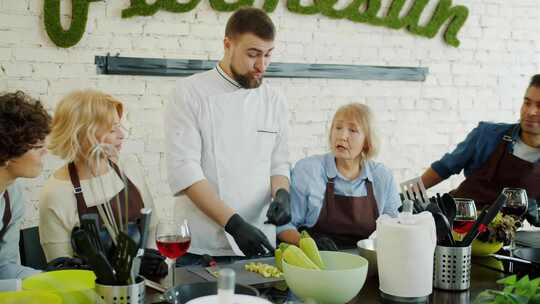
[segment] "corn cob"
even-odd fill
[[[310,237],[307,231],[302,231],[301,236],[299,243],[299,247],[313,263],[317,265],[320,269],[324,269],[325,267],[324,263],[321,258],[319,252],[318,248],[313,238]]]
[[[281,271],[283,271],[282,266],[282,250],[279,248],[278,247],[275,251],[275,264],[277,268]]]
[[[284,260],[289,264],[299,267],[309,269],[319,270],[320,268],[309,259],[304,253],[301,249],[294,245],[289,245],[285,250],[282,255]]]

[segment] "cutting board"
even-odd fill
[[[217,278],[210,274],[207,268],[216,271],[220,271],[218,269],[229,268],[235,271],[236,275],[236,283],[246,285],[256,285],[261,287],[272,286],[276,282],[284,281],[283,275],[281,278],[274,278],[272,277],[266,278],[259,274],[245,270],[244,266],[249,263],[255,262],[259,262],[275,266],[274,257],[269,257],[265,258],[253,259],[239,261],[229,264],[221,264],[215,267],[209,267],[205,268],[200,266],[190,266],[186,267],[187,270],[198,275],[207,281],[216,282]]]

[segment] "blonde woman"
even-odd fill
[[[346,248],[355,247],[358,240],[366,238],[375,230],[375,221],[380,214],[397,215],[397,210],[401,203],[392,172],[382,164],[371,160],[377,154],[377,146],[374,131],[371,111],[367,106],[359,103],[351,103],[338,109],[332,121],[329,139],[331,153],[313,156],[298,161],[292,172],[291,195],[291,205],[292,219],[289,224],[277,228],[278,236],[282,241],[298,245],[300,235],[298,231],[307,230],[315,239],[320,248],[326,250],[334,250],[338,248]]]
[[[135,158],[118,159],[118,152],[121,150],[124,138],[124,132],[120,123],[124,110],[122,103],[108,94],[91,90],[73,92],[62,99],[55,109],[48,147],[51,153],[65,160],[66,164],[54,172],[46,182],[41,193],[39,210],[40,218],[39,229],[41,243],[48,261],[62,257],[70,257],[74,255],[70,239],[73,228],[80,225],[80,219],[85,214],[98,214],[98,208],[102,208],[105,202],[110,202],[116,221],[119,221],[118,207],[122,215],[128,213],[129,223],[135,223],[140,219],[140,208],[153,207],[152,198],[145,181],[142,169]],[[155,250],[147,250],[142,269],[150,276],[161,276],[167,270],[162,258]],[[154,209],[148,240],[146,247],[155,247],[154,231],[156,220],[156,213]],[[103,228],[101,233],[103,243],[110,243],[110,238]],[[130,225],[130,235],[139,234],[135,225]],[[124,207],[126,194],[129,200],[127,212]]]

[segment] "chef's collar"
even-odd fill
[[[227,82],[231,85],[235,86],[237,88],[241,88],[241,86],[237,81],[232,78],[226,73],[223,70],[220,66],[219,61],[217,65],[216,64],[216,69],[219,75]]]
[[[334,153],[327,153],[325,156],[324,166],[325,164],[326,173],[328,178],[335,178],[336,176],[344,180],[348,180],[337,170]],[[371,169],[367,161],[364,161],[361,170],[360,175],[352,181],[362,180],[366,179],[370,181],[373,181]]]

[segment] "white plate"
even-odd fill
[[[262,298],[246,295],[234,295],[233,299],[232,304],[272,304],[272,303]],[[210,296],[205,296],[190,300],[185,304],[217,304],[219,303],[217,295],[212,295]]]

